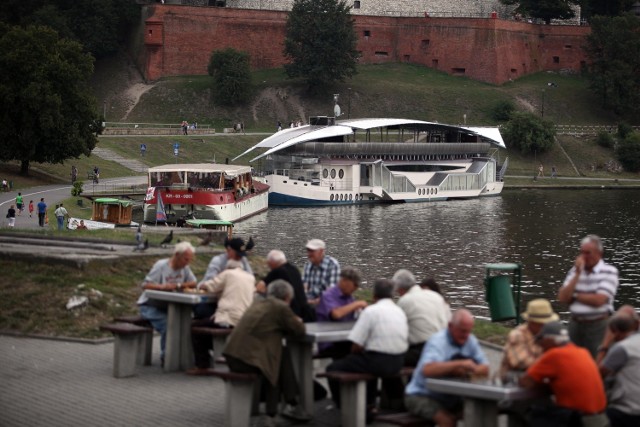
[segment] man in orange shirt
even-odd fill
[[[555,397],[555,406],[540,408],[533,408],[532,415],[532,425],[549,427],[556,426],[580,426],[605,427],[609,425],[607,417],[604,413],[607,403],[603,383],[597,366],[588,351],[571,343],[567,329],[559,322],[549,322],[543,326],[536,339],[543,349],[543,354],[527,371],[520,381],[521,386],[530,388],[540,384],[547,384],[551,389]]]

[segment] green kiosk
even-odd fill
[[[521,276],[522,266],[517,263],[494,263],[485,265],[486,272],[485,281],[486,300],[489,306],[491,319],[494,322],[516,319],[516,324],[520,324],[521,280]]]

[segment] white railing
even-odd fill
[[[604,131],[612,134],[617,132],[618,128],[617,125],[556,125],[555,128],[557,134],[564,135],[596,135],[600,132]],[[632,126],[633,130],[640,131],[640,126]]]

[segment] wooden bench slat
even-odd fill
[[[148,333],[153,332],[151,328],[139,326],[129,323],[121,323],[115,323],[102,325],[98,328],[103,331],[108,331],[117,334],[133,335],[136,334]]]

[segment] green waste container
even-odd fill
[[[516,319],[516,323],[519,323],[520,299],[521,266],[518,264],[506,263],[504,264],[488,264],[485,266],[486,270],[485,285],[486,297],[489,307],[491,320],[495,322]]]

